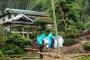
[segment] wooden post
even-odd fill
[[[5,28],[9,33],[10,31],[10,26],[8,26]]]
[[[27,37],[29,41],[29,32],[27,32]]]
[[[22,26],[22,31],[23,37],[25,37],[24,34],[24,28]]]

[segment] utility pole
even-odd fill
[[[52,6],[53,14],[54,24],[56,36],[57,42],[57,48],[58,46],[58,33],[57,26],[56,17],[54,4],[54,0],[52,0]]]

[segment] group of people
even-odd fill
[[[63,40],[62,36],[59,35],[57,38],[55,35],[55,33],[51,32],[48,34],[44,34],[46,33],[41,34],[38,36],[37,37],[36,41],[39,46],[39,51],[41,52],[40,55],[41,60],[43,58],[43,54],[41,53],[43,53],[43,49],[46,47],[47,48],[58,48],[63,47],[64,40]]]
[[[57,38],[53,32],[50,32],[48,35],[44,34],[42,34],[38,36],[37,37],[37,43],[40,45],[45,45],[46,48],[58,48],[63,47],[64,40],[63,40],[62,36],[59,35]]]

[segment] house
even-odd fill
[[[37,19],[38,17],[40,21],[41,18],[41,21],[38,22],[41,22],[44,20],[46,21],[48,20],[44,18],[48,18],[48,14],[47,16],[44,12],[39,12],[26,10],[14,9],[6,8],[2,13],[1,15],[0,13],[0,24],[3,25],[4,25],[6,31],[8,32],[15,33],[19,33],[23,35],[24,38],[25,36],[29,37],[29,34],[32,34],[34,29],[36,29],[37,27],[40,28],[38,27],[42,28],[41,27],[40,25],[35,25],[36,20],[39,21]],[[49,22],[49,19],[48,22],[44,22],[48,24],[45,24],[48,26],[49,25],[51,29],[52,25],[52,24],[53,23]]]

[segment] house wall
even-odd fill
[[[4,17],[6,22],[8,19],[8,15],[7,15]]]
[[[7,15],[5,16],[0,18],[0,24],[3,24],[3,22],[8,20],[9,19],[9,15]],[[11,18],[15,17],[15,15],[13,14],[11,14],[10,17]]]
[[[3,18],[0,18],[0,24],[4,23],[3,22]]]
[[[11,18],[15,17],[15,14],[11,14]]]
[[[46,24],[46,28],[51,29],[53,28],[53,24]]]
[[[5,16],[0,18],[0,24],[3,24],[3,22],[8,20],[8,15]]]

